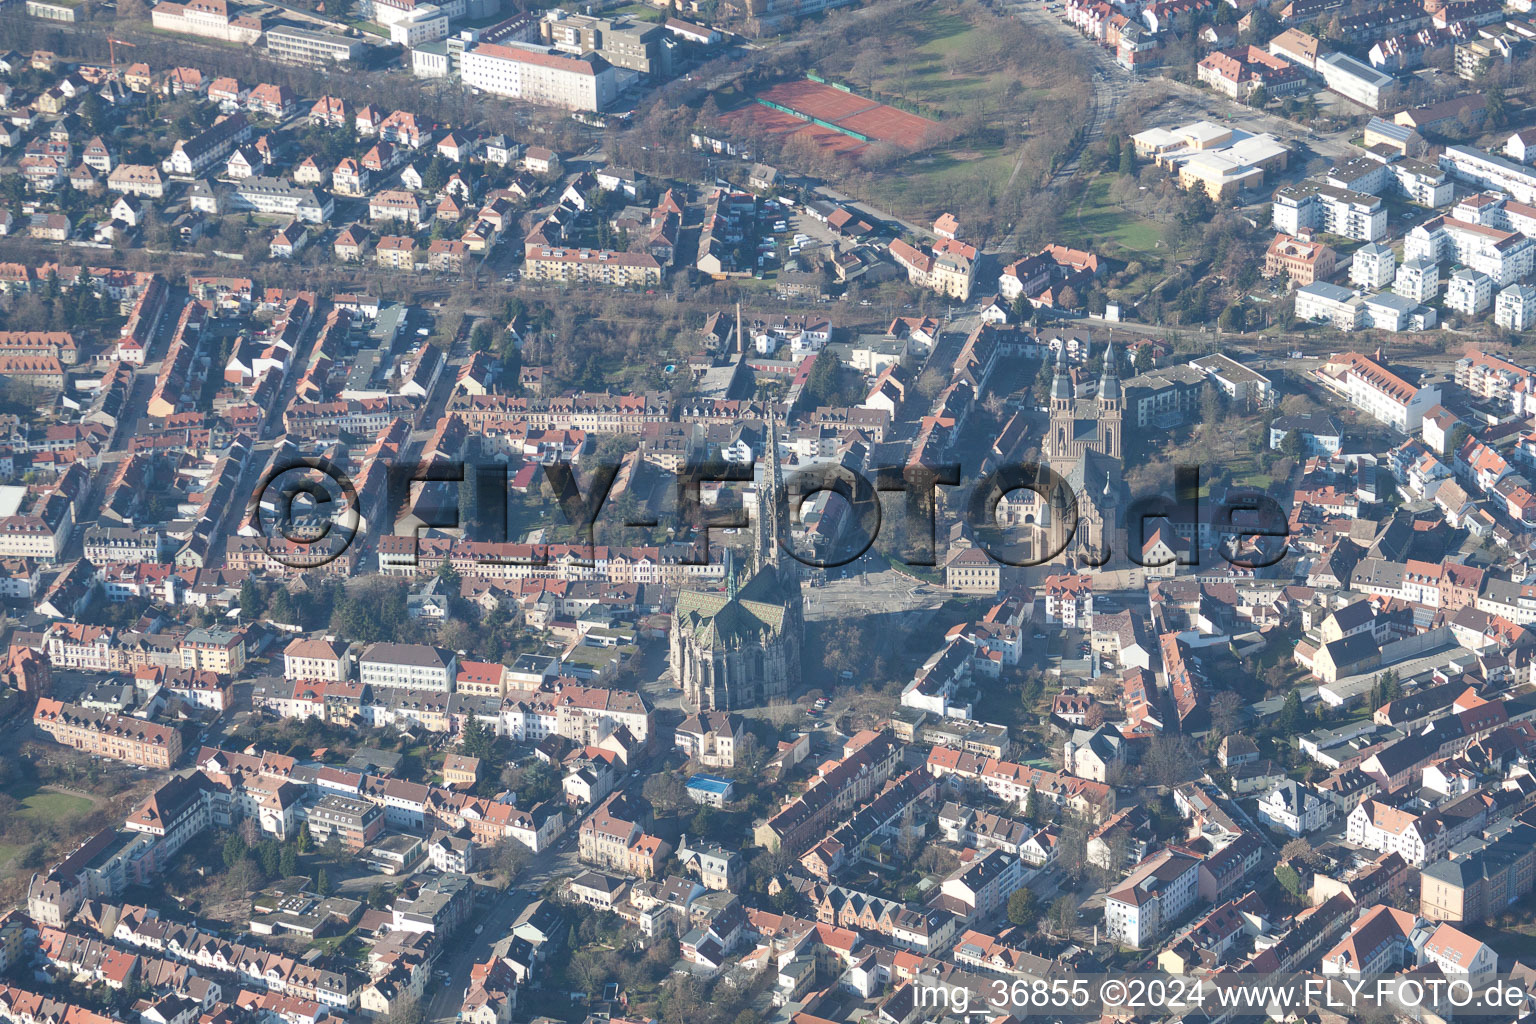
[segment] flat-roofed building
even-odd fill
[[[307,813],[306,819],[311,835],[322,844],[333,839],[350,851],[360,851],[373,843],[384,830],[385,817],[382,805],[363,799],[335,793],[323,796]]]
[[[319,64],[358,60],[366,49],[362,40],[325,32],[318,32],[286,26],[279,26],[266,31],[267,50],[274,59],[291,63]]]
[[[1193,367],[1181,364],[1150,370],[1122,382],[1125,399],[1125,426],[1169,428],[1184,422],[1198,410],[1206,381],[1205,375]]]
[[[1306,231],[1319,231],[1368,242],[1385,237],[1387,226],[1387,208],[1378,196],[1317,181],[1306,181],[1299,184],[1284,186],[1275,193],[1272,206],[1272,222],[1276,229],[1287,234],[1296,235]]]
[[[627,17],[608,18],[572,13],[557,8],[546,13],[540,27],[542,37],[562,52],[575,55],[593,53],[615,67],[632,71],[654,78],[670,73],[673,44],[666,27],[649,22],[637,22]]]
[[[1295,314],[1299,319],[1317,322],[1326,322],[1343,331],[1353,331],[1363,326],[1363,303],[1357,293],[1348,288],[1326,282],[1314,282],[1297,290],[1295,296]]]
[[[1190,365],[1201,373],[1233,401],[1261,406],[1270,404],[1273,393],[1273,386],[1269,378],[1221,353],[1215,353],[1189,361]]]
[[[1397,84],[1393,77],[1342,53],[1334,52],[1317,58],[1316,69],[1330,90],[1371,110],[1378,110],[1396,96]]]
[[[1446,147],[1439,157],[1440,166],[1463,183],[1499,189],[1508,193],[1521,203],[1536,204],[1536,169],[1468,146],[1454,145]]]
[[[1268,171],[1285,168],[1290,150],[1271,134],[1254,134],[1204,121],[1175,128],[1154,128],[1132,135],[1132,142],[1138,157],[1151,160],[1177,175],[1181,187],[1190,190],[1200,188],[1216,199],[1259,187]]]

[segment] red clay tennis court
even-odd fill
[[[815,144],[820,150],[853,157],[867,149],[867,144],[850,136],[803,120],[795,116],[754,103],[749,103],[722,116],[721,120],[728,126],[741,130],[752,129],[772,135],[804,138]]]
[[[764,113],[777,114],[824,122],[810,127],[819,129],[815,136],[820,143],[825,133],[841,134],[838,130],[855,133],[875,142],[886,142],[908,149],[920,148],[930,140],[938,126],[934,121],[810,79],[779,84],[758,94],[756,106]],[[782,126],[754,111],[749,115],[758,126],[774,128]],[[826,138],[830,148],[845,150],[845,146]],[[764,102],[773,104],[779,111],[763,106]]]

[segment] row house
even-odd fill
[[[1088,780],[944,747],[934,747],[927,760],[927,770],[938,779],[950,776],[982,787],[999,799],[1022,806],[1029,800],[1044,800],[1099,824],[1115,811],[1115,790],[1108,785]]]
[[[161,165],[171,175],[184,178],[199,177],[226,160],[234,148],[249,141],[253,133],[251,126],[242,114],[236,113],[218,119],[213,126],[196,136],[175,142],[171,155]]]
[[[646,878],[653,877],[672,847],[663,840],[644,832],[624,793],[613,793],[582,822],[578,837],[578,851],[581,862]]]
[[[890,776],[900,759],[900,747],[887,730],[877,733],[863,731],[845,742],[842,759],[823,766],[804,793],[784,805],[778,813],[756,827],[754,834],[758,844],[772,850],[787,849],[796,855],[806,849],[817,835],[824,835],[832,818],[871,798]]]
[[[180,733],[174,728],[120,715],[105,713],[47,698],[38,701],[33,717],[33,724],[57,742],[92,755],[168,771],[179,759],[183,750]]]

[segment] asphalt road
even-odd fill
[[[1044,32],[1055,32],[1064,40],[1067,47],[1079,53],[1092,72],[1093,104],[1089,120],[1073,154],[1053,175],[1049,187],[1055,188],[1069,180],[1077,171],[1081,154],[1089,144],[1102,136],[1105,127],[1114,115],[1120,101],[1130,90],[1132,76],[1117,64],[1106,49],[1086,39],[1038,0],[1019,0],[1011,6],[1015,14],[1020,20]],[[998,251],[1017,251],[1021,223],[998,245]],[[1023,152],[1022,148],[1008,183],[1011,187],[1022,165]]]

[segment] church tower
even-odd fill
[[[1072,442],[1074,431],[1074,387],[1067,368],[1065,342],[1057,352],[1056,368],[1050,395],[1050,426],[1046,449],[1047,459],[1053,462],[1072,457]]]
[[[758,490],[757,503],[757,528],[754,540],[754,570],[760,572],[769,565],[778,570],[781,562],[780,541],[787,535],[787,499],[777,443],[777,421],[771,412],[765,424],[764,452],[767,462]]]
[[[1124,401],[1115,351],[1112,342],[1106,346],[1103,369],[1098,389],[1098,414],[1103,453],[1117,460],[1122,458],[1122,434]]]

